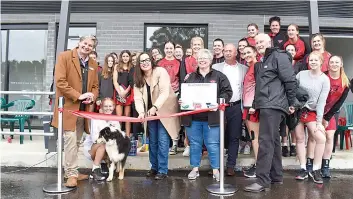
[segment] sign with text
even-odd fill
[[[180,99],[182,103],[180,106],[181,106],[181,110],[191,110],[209,108],[215,107],[216,109],[218,105],[217,102],[217,84],[215,83],[182,83],[181,86],[181,97]]]

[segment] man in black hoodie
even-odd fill
[[[282,50],[284,50],[284,45],[285,43],[288,39],[287,33],[280,30],[281,26],[280,17],[276,16],[269,18],[269,23],[271,31],[268,35],[271,37],[273,43],[273,47],[277,47]]]
[[[259,121],[260,119],[259,136],[259,148],[256,166],[256,170],[257,182],[245,187],[244,190],[250,192],[260,192],[270,188],[271,183],[281,184],[283,181],[281,154],[280,131],[286,121],[286,114],[290,113],[294,113],[294,109],[293,105],[296,104],[296,94],[297,86],[295,74],[291,62],[291,56],[287,52],[275,47],[271,47],[271,38],[265,34],[260,34],[255,37],[257,50],[263,57],[262,61],[255,65],[255,76],[256,80],[254,108],[260,110]]]

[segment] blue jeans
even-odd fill
[[[170,137],[160,120],[155,120],[153,121],[148,121],[149,139],[149,156],[150,162],[152,166],[151,169],[156,170],[158,173],[167,174],[168,170],[168,161],[169,149]]]
[[[201,162],[202,153],[202,149],[203,143],[205,143],[208,153],[210,164],[212,169],[219,169],[220,161],[220,130],[219,126],[209,127],[208,122],[200,121],[192,121],[191,126],[186,128],[187,135],[189,140],[190,148],[190,163],[192,167],[199,167]]]

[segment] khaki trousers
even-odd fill
[[[76,131],[64,131],[64,148],[65,156],[64,163],[65,177],[72,177],[70,176],[78,177],[78,151],[80,143],[84,130],[84,125],[85,121],[84,118],[77,117],[76,127]]]

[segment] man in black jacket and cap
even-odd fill
[[[250,192],[260,192],[270,188],[270,184],[282,184],[283,180],[281,153],[280,133],[281,125],[285,123],[287,114],[295,112],[293,106],[296,102],[296,96],[297,82],[291,62],[291,56],[287,52],[275,47],[271,47],[271,38],[266,34],[260,34],[255,37],[257,50],[263,57],[262,63],[257,64],[255,67],[255,72],[256,82],[255,93],[254,108],[260,110],[259,121],[260,119],[259,140],[259,149],[256,167],[257,182],[245,187],[244,190]]]

